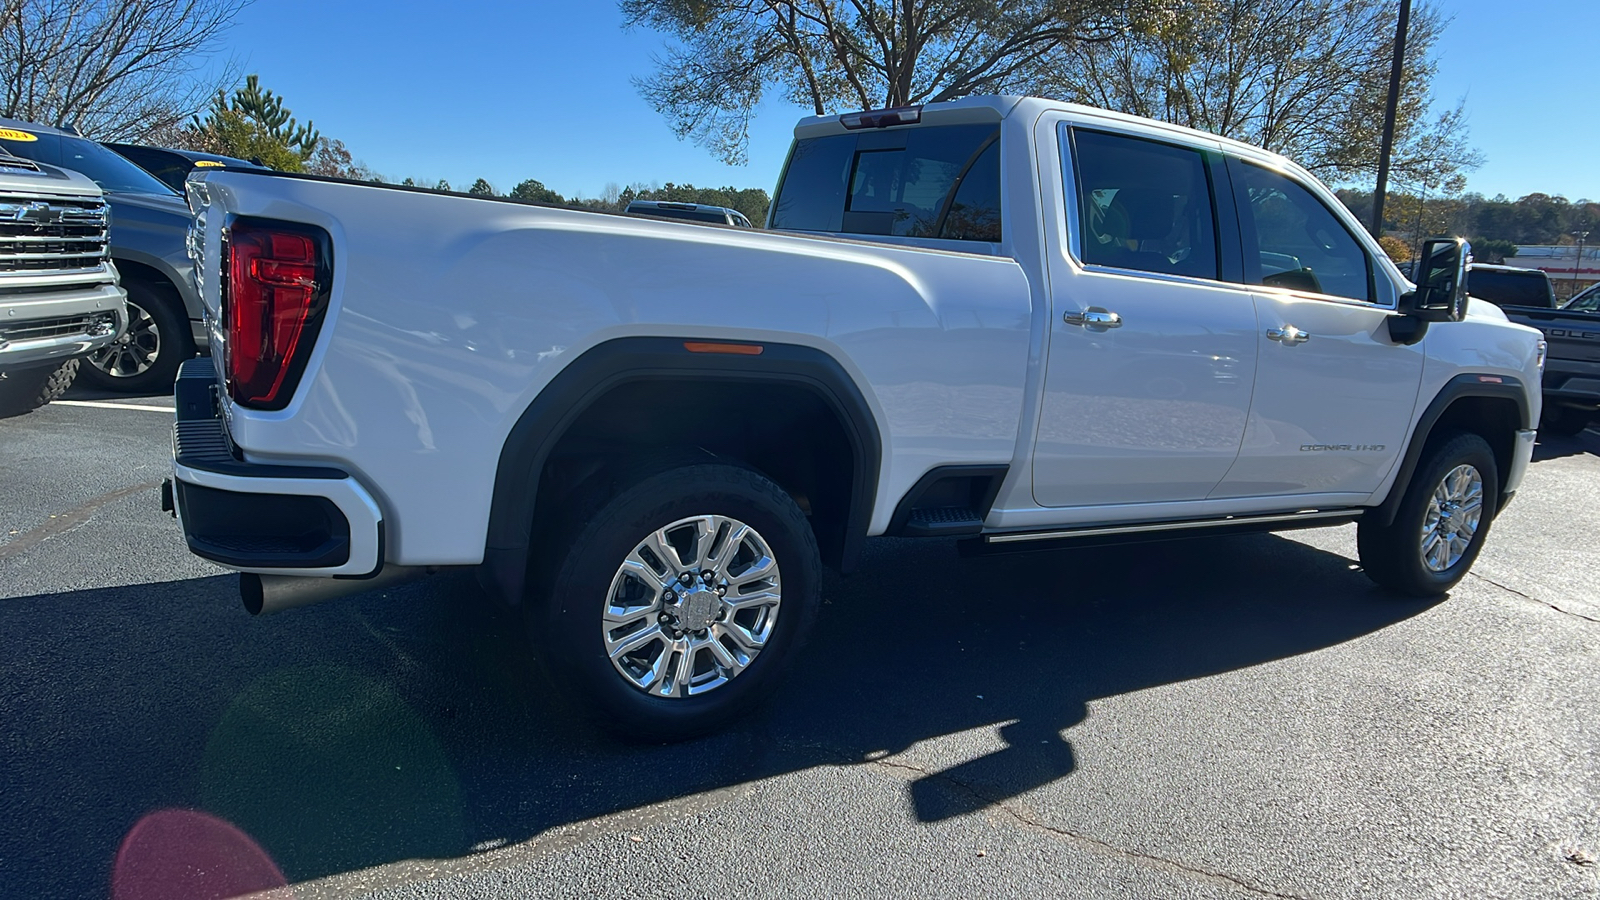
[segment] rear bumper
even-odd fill
[[[1550,358],[1543,377],[1543,392],[1547,405],[1552,403],[1563,406],[1574,406],[1593,409],[1600,408],[1600,362],[1559,358]]]
[[[127,326],[125,294],[117,284],[103,283],[44,293],[0,294],[0,369],[28,367],[38,364],[46,364],[82,355],[105,345],[120,336]]]
[[[382,512],[373,497],[353,476],[335,467],[266,464],[247,461],[232,443],[215,399],[216,373],[210,358],[200,357],[184,362],[175,387],[174,464],[173,505],[192,553],[232,569],[263,574],[366,577],[382,568],[385,541]]]

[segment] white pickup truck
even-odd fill
[[[177,386],[174,505],[192,551],[240,572],[244,604],[253,612],[298,605],[450,566],[477,566],[487,592],[522,609],[539,655],[556,681],[619,734],[664,740],[712,729],[758,700],[797,651],[818,609],[821,565],[850,570],[867,536],[964,536],[976,551],[1358,523],[1361,564],[1377,583],[1406,595],[1437,595],[1463,578],[1530,462],[1540,401],[1541,335],[1464,296],[1462,241],[1431,242],[1421,286],[1410,285],[1323,185],[1286,159],[1208,134],[1041,99],[978,99],[801,121],[764,231],[708,226],[274,173],[214,169],[191,180],[192,240],[215,353],[186,363]]]

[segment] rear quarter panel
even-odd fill
[[[216,269],[225,212],[316,224],[328,230],[335,246],[333,301],[297,395],[282,412],[229,409],[233,438],[253,461],[319,460],[347,467],[378,495],[390,525],[390,560],[403,564],[471,564],[481,561],[497,459],[510,428],[551,378],[586,350],[611,338],[644,335],[797,343],[834,356],[861,386],[885,441],[872,532],[883,530],[897,498],[930,466],[947,463],[1011,461],[1021,414],[1032,310],[1027,276],[1009,259],[704,226],[347,184],[221,172],[205,175],[212,206],[205,217],[207,269]],[[205,302],[216,319],[218,279],[208,271]]]

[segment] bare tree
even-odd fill
[[[0,12],[0,115],[50,124],[72,124],[86,134],[105,140],[136,139],[176,126],[202,107],[218,85],[197,78],[217,39],[247,0],[4,0]],[[227,71],[220,78],[231,82],[235,73]]]
[[[1242,140],[1288,155],[1322,176],[1336,180],[1366,180],[1375,173],[1397,12],[1394,0],[1173,0],[1109,42],[1066,44],[1043,60],[1046,88],[1064,98],[1188,126]],[[1481,157],[1467,145],[1465,116],[1462,107],[1430,119],[1430,87],[1437,67],[1432,52],[1445,24],[1435,7],[1424,4],[1413,10],[1396,132],[1395,178],[1402,183],[1446,184],[1457,173],[1481,164]]]
[[[669,120],[679,137],[691,137],[727,162],[743,162],[753,110],[769,89],[817,114],[947,100],[970,94],[1030,89],[1044,54],[1075,42],[1105,40],[1120,32],[1119,0],[621,0],[626,25],[657,29],[675,40],[655,62],[654,74],[635,81],[646,100]]]

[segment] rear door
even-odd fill
[[[1251,284],[1259,323],[1255,394],[1238,459],[1211,497],[1216,498],[1326,494],[1330,503],[1351,503],[1376,490],[1404,447],[1419,389],[1424,357],[1423,345],[1404,346],[1389,339],[1387,320],[1393,313],[1392,289],[1381,294],[1374,258],[1344,218],[1335,213],[1327,199],[1289,173],[1232,158],[1228,159],[1244,251],[1245,281]]]

